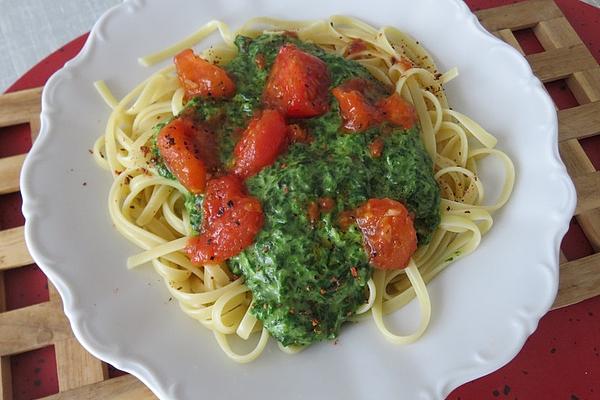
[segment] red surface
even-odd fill
[[[494,373],[464,385],[454,391],[448,398],[452,400],[509,399],[531,400],[544,399],[586,400],[600,399],[600,296],[581,303],[548,313],[540,322],[538,329],[528,340],[520,353],[508,364]],[[18,400],[38,398],[58,391],[53,347],[42,349],[11,357],[14,398]],[[7,291],[7,305],[12,309],[44,301],[48,297],[46,281],[37,267],[31,266],[24,269],[5,272]],[[597,60],[600,61],[600,11],[575,0],[555,0]],[[86,39],[86,34],[63,47],[37,65],[7,90],[14,91],[43,85],[52,73],[77,54]],[[29,129],[25,126],[0,129],[0,157],[26,152],[30,146]],[[22,225],[23,218],[20,212],[20,194],[0,195],[0,230]],[[563,241],[562,248],[568,259],[576,259],[592,253],[592,248],[576,223],[572,222],[569,232]],[[546,85],[560,109],[577,105],[576,101],[564,83],[560,81]],[[580,141],[597,169],[600,165],[600,136]],[[528,53],[540,51],[539,44],[529,31],[518,32],[517,37]],[[473,10],[493,7],[516,2],[504,0],[467,0]],[[110,377],[117,376],[121,373],[111,368]]]
[[[35,399],[51,395],[58,392],[59,388],[56,372],[55,351],[52,345],[47,347],[12,356],[10,362],[13,379],[13,399]]]

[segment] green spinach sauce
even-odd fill
[[[228,261],[234,274],[242,275],[253,294],[253,312],[273,336],[284,345],[306,345],[316,341],[335,338],[341,326],[367,299],[366,285],[372,272],[362,241],[362,236],[356,225],[344,230],[336,224],[339,212],[356,208],[370,198],[392,198],[403,202],[414,216],[419,244],[427,243],[440,220],[439,209],[440,197],[438,187],[433,177],[432,163],[421,142],[418,127],[406,130],[384,124],[359,134],[347,134],[340,131],[342,123],[337,102],[332,96],[330,112],[317,118],[296,121],[316,139],[309,144],[294,144],[274,163],[246,181],[248,191],[261,201],[265,217],[264,226],[252,245]],[[222,100],[193,99],[185,108],[194,112],[197,119],[212,124],[219,141],[221,162],[226,166],[231,165],[235,143],[255,111],[261,108],[261,98],[270,68],[280,47],[290,41],[303,50],[320,58],[327,64],[332,81],[330,89],[351,78],[369,79],[385,90],[360,64],[326,52],[320,48],[285,35],[264,34],[254,39],[240,36],[235,40],[240,53],[224,67],[236,84],[236,94],[232,99]],[[331,197],[336,203],[330,212],[321,214],[316,224],[311,225],[307,212],[308,204],[322,197]],[[189,195],[185,202],[194,229],[199,232],[202,218],[202,197]],[[384,144],[382,155],[375,159],[369,152],[368,145],[376,138],[382,139]],[[158,161],[156,165],[159,173],[167,178],[170,173]],[[255,61],[259,53],[264,60],[264,68],[259,67]]]

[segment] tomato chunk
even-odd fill
[[[208,172],[217,168],[219,161],[217,157],[217,143],[212,132],[188,118],[176,118],[162,128],[157,137],[157,147],[167,167],[179,181],[183,185],[191,192],[196,194],[204,192]]]
[[[378,103],[382,116],[382,118],[390,122],[395,125],[401,126],[405,129],[409,129],[413,127],[417,120],[416,112],[413,106],[401,97],[398,93],[395,93],[390,96],[382,100]]]
[[[236,145],[234,150],[235,160],[234,173],[243,179],[257,173],[263,168],[272,164],[280,153],[284,151],[287,144],[287,134],[288,130],[283,117],[278,111],[272,110],[265,110],[260,114],[252,119]]]
[[[377,109],[372,106],[359,89],[347,86],[340,86],[333,89],[332,93],[338,101],[343,122],[344,129],[351,132],[363,132],[373,125],[379,122],[379,115]]]
[[[270,107],[280,110],[286,117],[301,118],[318,116],[324,114],[329,108],[328,96],[328,89],[330,82],[330,78],[326,64],[321,59],[300,50],[295,45],[287,44],[282,46],[275,60],[269,75],[263,97],[264,102]]]
[[[174,57],[174,62],[180,83],[185,90],[186,98],[188,99],[199,96],[218,98],[231,97],[235,92],[235,85],[224,69],[205,60],[198,56],[190,49],[186,49],[178,54]]]
[[[370,259],[373,266],[380,269],[398,269],[406,267],[412,255],[417,250],[417,236],[413,224],[413,220],[405,206],[400,202],[385,198],[383,199],[371,199],[356,210],[356,221],[362,232],[366,247],[369,253]]]
[[[203,205],[204,216],[203,221],[203,231],[197,236],[190,238],[185,249],[186,253],[192,262],[198,264],[222,262],[238,254],[253,242],[256,235],[262,227],[264,219],[261,205],[258,199],[247,194],[241,180],[234,176],[228,175],[208,181],[206,194]]]

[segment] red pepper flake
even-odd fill
[[[282,32],[282,34],[290,37],[298,39],[298,35],[297,32],[286,30]]]
[[[166,138],[168,147],[169,146],[174,146],[176,142],[175,141],[174,137],[170,135],[167,135]]]
[[[344,211],[339,214],[338,219],[338,224],[342,230],[346,230],[354,223],[356,218],[353,212],[351,211]]]
[[[358,276],[358,273],[357,268],[353,266],[353,267],[350,268],[352,276],[355,278],[359,277]]]
[[[289,141],[292,143],[300,143],[309,144],[314,141],[314,137],[310,134],[298,124],[290,124],[287,128]]]
[[[328,212],[332,210],[335,205],[335,202],[332,198],[328,197],[323,197],[318,199],[318,203],[321,210],[325,212]]]
[[[330,281],[331,281],[332,284],[335,284],[335,289],[333,290],[337,290],[339,288],[340,284],[339,280],[335,277],[332,277]]]
[[[316,222],[319,216],[319,208],[316,202],[312,201],[308,204],[308,211],[307,209],[308,218],[311,224],[311,225],[315,225]]]
[[[141,150],[144,157],[146,157],[150,151],[150,148],[148,146],[142,145],[144,146],[140,146],[140,150]]]
[[[369,147],[369,151],[371,156],[375,158],[379,158],[381,155],[384,147],[384,143],[382,139],[378,137],[371,142],[368,147]]]
[[[266,60],[264,54],[260,53],[256,55],[255,59],[255,63],[260,70],[264,69],[266,65]]]

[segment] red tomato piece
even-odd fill
[[[279,110],[287,117],[299,118],[320,116],[325,113],[329,108],[328,91],[330,80],[327,66],[321,59],[300,50],[295,45],[287,44],[281,47],[272,67],[263,95],[263,100],[268,106]]]
[[[219,162],[217,155],[217,144],[212,132],[188,118],[176,118],[162,128],[157,137],[157,146],[166,165],[179,181],[184,186],[191,192],[197,194],[204,191],[209,170],[216,169]]]
[[[395,125],[401,126],[405,129],[409,129],[413,127],[417,120],[416,112],[413,106],[401,97],[398,93],[395,93],[390,96],[382,100],[378,103],[382,116],[382,118],[390,122]]]
[[[354,88],[342,85],[333,89],[332,93],[338,101],[343,122],[344,129],[351,132],[362,132],[366,130],[371,126],[379,122],[379,115],[376,109],[372,106],[361,92]]]
[[[228,202],[231,200],[238,199],[246,196],[245,188],[241,180],[234,176],[230,175],[226,175],[221,177],[210,180],[207,185],[207,190],[205,200],[203,203],[203,227],[210,226],[217,218],[222,216],[225,207],[229,208]]]
[[[235,85],[224,69],[205,60],[198,56],[191,49],[187,49],[174,56],[174,62],[180,83],[185,90],[186,96],[188,99],[199,96],[218,98],[231,97],[235,92]]]
[[[356,221],[362,232],[366,247],[369,253],[370,259],[373,266],[380,269],[400,269],[406,267],[412,255],[417,250],[417,237],[412,218],[404,205],[400,202],[386,198],[382,199],[371,199],[356,210]]]
[[[203,225],[203,231],[197,236],[190,238],[186,247],[185,251],[192,262],[198,264],[222,262],[238,254],[253,242],[256,235],[262,227],[264,220],[261,204],[258,199],[247,194],[241,180],[234,176],[228,175],[208,181],[206,194],[203,205],[204,214]]]
[[[263,168],[273,163],[277,157],[285,148],[287,144],[287,128],[284,118],[278,111],[272,110],[265,110],[260,114],[252,119],[236,145],[234,150],[235,160],[234,173],[243,179],[258,173]]]

